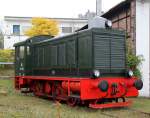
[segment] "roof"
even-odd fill
[[[116,13],[129,8],[130,4],[130,2],[133,0],[126,0],[124,1],[123,1],[112,8],[108,11],[102,15],[102,17],[107,18],[112,17],[110,16],[114,16],[115,13],[116,15]]]
[[[7,20],[21,19],[24,20],[30,20],[34,17],[26,17],[12,16],[4,16],[4,19]],[[81,18],[55,18],[47,17],[43,17],[45,18],[59,20],[76,20],[83,21],[87,21],[89,19]]]

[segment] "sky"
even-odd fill
[[[74,18],[78,17],[78,14],[86,14],[84,13],[88,11],[87,10],[94,12],[96,11],[96,0],[0,0],[0,17],[5,16],[16,16],[35,17],[44,17],[61,18],[59,17],[66,18]],[[124,0],[102,0],[102,10],[105,12],[115,5]]]

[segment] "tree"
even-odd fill
[[[32,27],[26,31],[25,30],[25,35],[29,36],[30,37],[40,35],[45,35],[56,36],[58,33],[59,32],[58,25],[57,21],[51,19],[41,18],[32,18],[31,23],[32,23]]]

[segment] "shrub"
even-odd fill
[[[0,62],[14,62],[14,53],[15,55],[14,50],[7,49],[5,50],[0,50]],[[5,66],[4,65],[0,65],[0,68],[4,68]]]
[[[144,60],[143,56],[137,56],[132,54],[128,54],[127,57],[127,67],[132,70],[135,76],[139,78],[141,78],[142,75],[140,70],[139,67],[139,65],[143,62],[141,61],[145,61]]]

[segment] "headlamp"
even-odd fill
[[[134,75],[132,70],[129,70],[128,73],[129,77],[132,77]]]
[[[100,75],[100,71],[98,70],[94,70],[93,75],[94,73],[94,77],[98,78]]]

